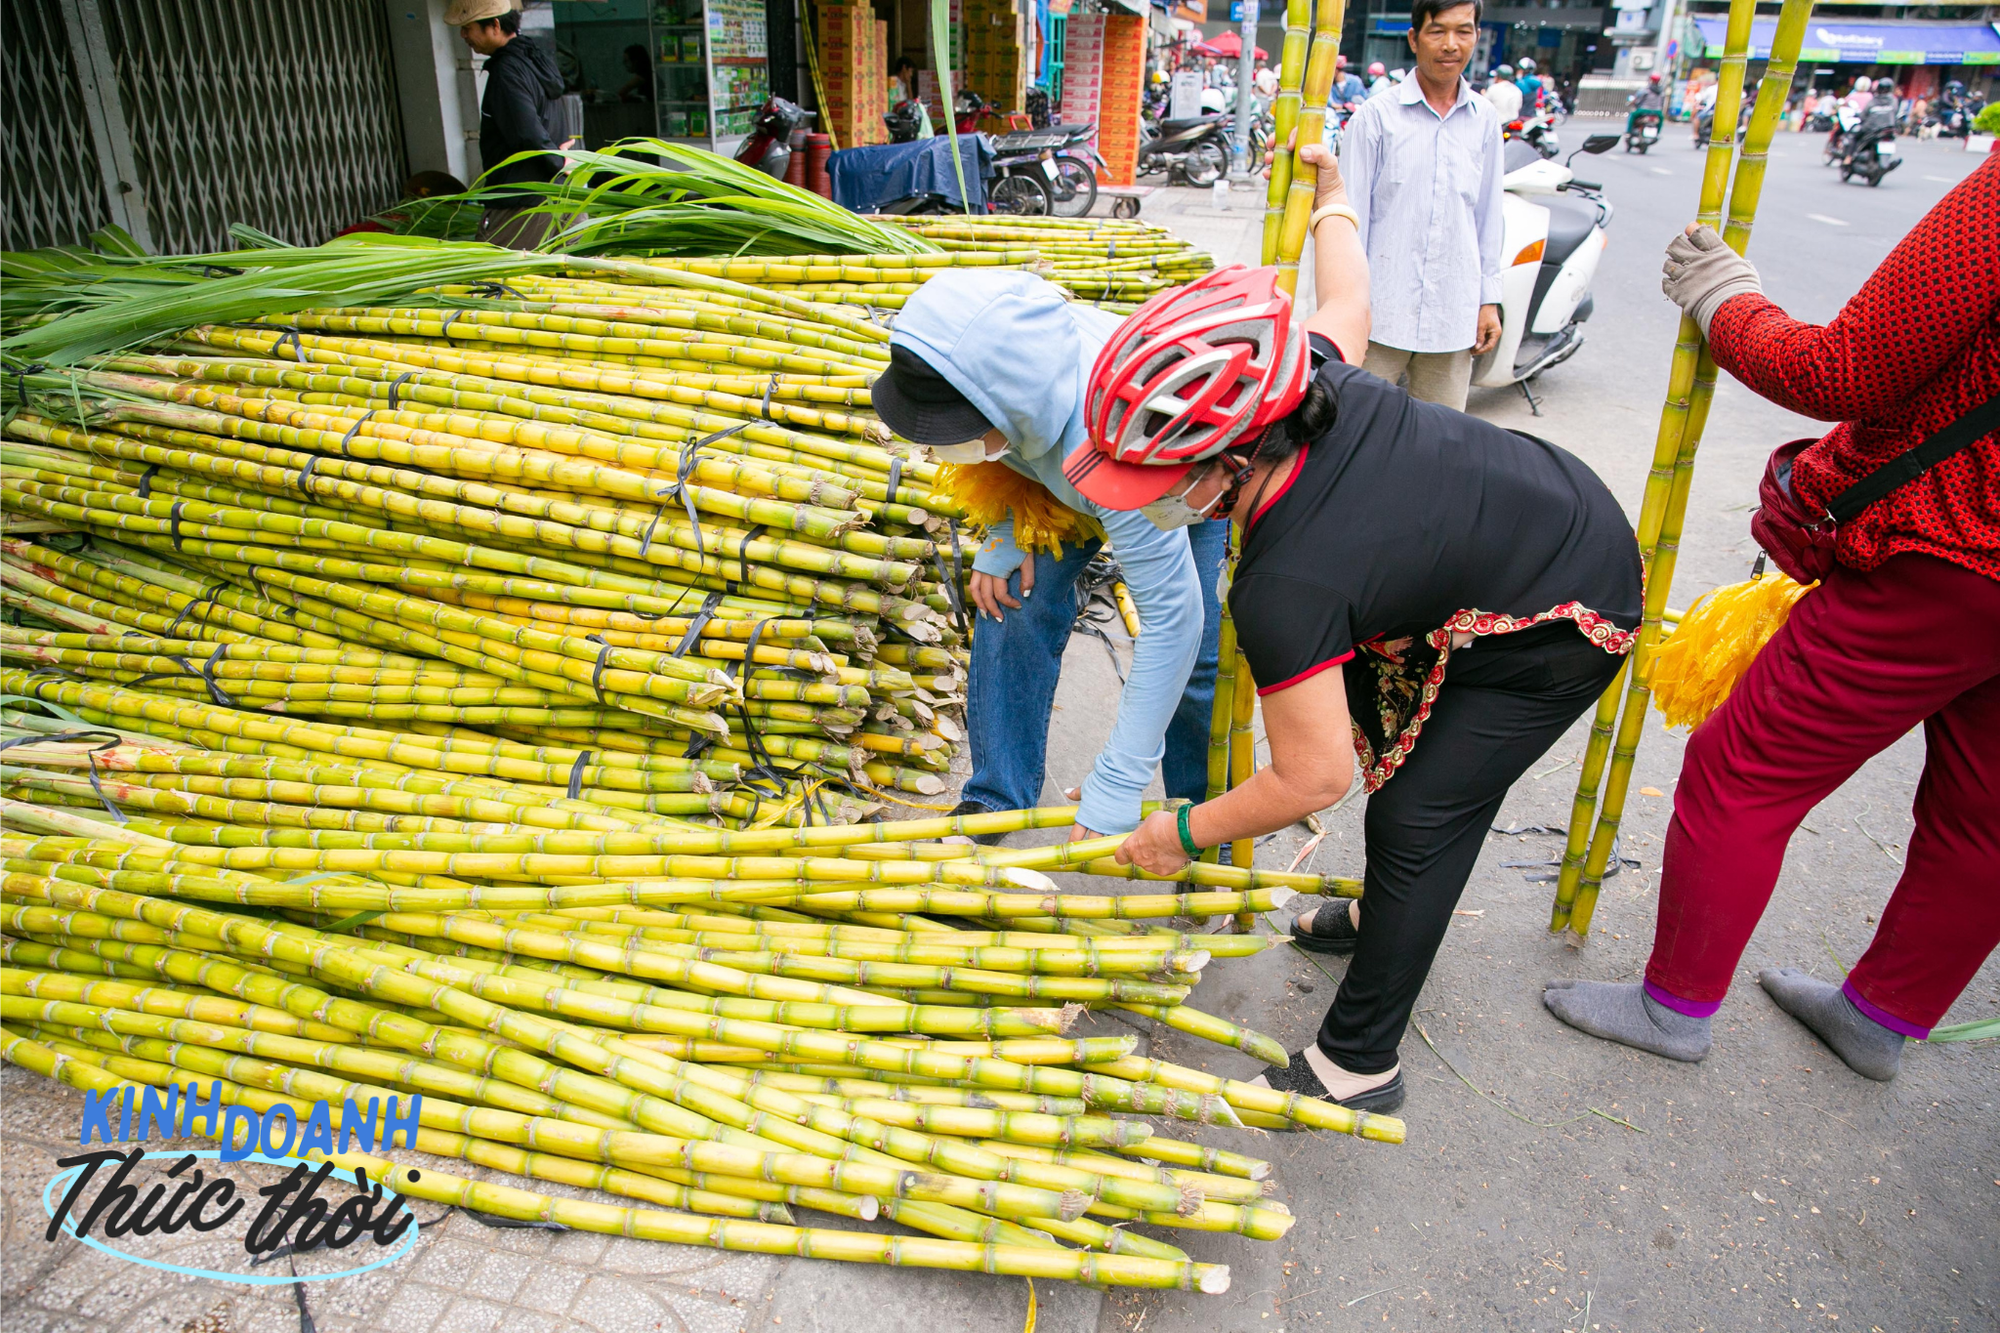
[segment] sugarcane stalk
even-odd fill
[[[1645,608],[1624,683],[1624,702],[1607,775],[1595,811],[1585,811],[1582,778],[1572,821],[1570,848],[1580,844],[1578,817],[1597,816],[1588,845],[1578,860],[1567,848],[1552,915],[1551,931],[1566,929],[1573,943],[1585,939],[1618,829],[1633,762],[1649,705],[1652,657],[1660,638],[1661,617],[1667,602],[1692,471],[1716,377],[1716,365],[1691,317],[1682,315],[1669,391],[1686,384],[1686,399],[1669,398],[1641,513],[1639,534],[1646,575]],[[1766,157],[1811,13],[1809,0],[1787,0],[1745,140],[1745,159],[1738,167],[1739,195],[1732,198],[1725,240],[1740,252],[1746,246],[1760,195]],[[1750,11],[1733,3],[1718,89],[1716,123],[1735,126],[1749,44]],[[1706,162],[1698,221],[1709,226],[1720,220],[1736,135],[1713,136]],[[1595,790],[1598,774],[1587,770],[1583,776]]]

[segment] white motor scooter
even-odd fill
[[[1536,416],[1542,413],[1529,382],[1543,371],[1571,357],[1584,341],[1581,326],[1592,314],[1591,282],[1607,242],[1605,232],[1613,211],[1596,184],[1575,180],[1567,164],[1545,159],[1528,143],[1515,138],[1503,144],[1503,257],[1501,305],[1502,334],[1498,346],[1475,361],[1471,383],[1485,388],[1518,384]],[[1601,154],[1621,142],[1618,134],[1591,134],[1573,154]]]

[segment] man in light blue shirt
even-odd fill
[[[1499,117],[1490,103],[1474,92],[1462,74],[1478,43],[1479,0],[1414,0],[1409,39],[1417,66],[1392,93],[1366,101],[1342,135],[1340,166],[1369,263],[1372,297],[1372,330],[1364,367],[1394,384],[1407,375],[1410,395],[1461,410],[1465,408],[1473,359],[1499,342],[1503,174]]]
[[[1022,272],[974,271],[941,272],[913,295],[896,319],[889,366],[873,387],[874,408],[890,428],[954,463],[999,462],[1044,486],[1057,502],[1100,525],[1121,566],[1142,626],[1109,739],[1081,787],[1075,837],[1127,832],[1139,823],[1141,794],[1159,768],[1169,797],[1199,800],[1205,795],[1207,737],[1216,668],[1220,610],[1215,587],[1229,526],[1221,521],[1164,531],[1139,511],[1110,511],[1085,500],[1061,474],[1064,457],[1085,438],[1084,395],[1091,364],[1119,318],[1067,299],[1052,283]],[[1076,611],[1076,580],[1104,542],[1093,536],[1064,542],[1060,555],[1018,549],[1011,517],[991,529],[974,560],[971,592],[980,610],[974,629],[967,720],[974,772],[961,794],[960,814],[1031,807],[1040,801],[1055,687]]]

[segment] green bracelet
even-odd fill
[[[1190,802],[1180,806],[1177,815],[1177,828],[1180,844],[1187,857],[1191,860],[1198,859],[1204,850],[1194,842],[1190,828],[1190,818],[1194,803]]]

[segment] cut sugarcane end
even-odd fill
[[[1018,888],[1034,892],[1052,894],[1059,892],[1057,884],[1048,876],[1038,871],[1020,868],[1006,867],[999,870],[998,877],[1001,882]]]
[[[1283,886],[1278,886],[1269,891],[1271,896],[1271,910],[1280,910],[1299,895],[1297,891]]]

